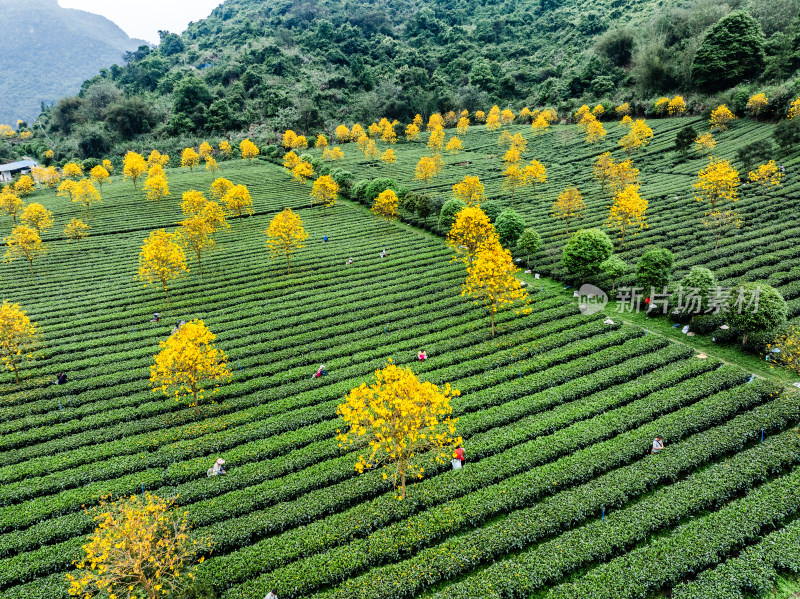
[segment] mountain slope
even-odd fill
[[[0,81],[0,123],[14,124],[17,119],[32,121],[38,114],[41,102],[52,102],[78,91],[82,82],[97,73],[99,69],[122,61],[123,52],[135,49],[142,41],[131,39],[116,25],[104,17],[79,10],[61,8],[55,0],[16,0],[0,3],[0,22],[6,24],[13,33],[0,36],[0,72],[4,73]]]

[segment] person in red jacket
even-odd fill
[[[454,452],[454,458],[451,460],[454,470],[461,469],[465,460],[465,455],[463,447],[458,447]]]

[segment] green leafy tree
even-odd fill
[[[693,266],[674,291],[681,300],[681,306],[674,305],[674,309],[680,309],[682,314],[691,316],[692,321],[698,312],[706,312],[709,308],[709,302],[714,290],[718,287],[718,282],[716,277],[710,269],[699,266]],[[676,304],[678,298],[673,294]],[[693,297],[697,297],[696,301]]]
[[[525,230],[525,220],[519,213],[512,209],[507,209],[500,214],[494,224],[501,244],[505,247],[512,247]]]
[[[489,218],[490,222],[494,224],[499,216],[503,211],[502,206],[498,202],[491,200],[481,203],[481,207],[488,218]]]
[[[657,293],[661,292],[663,288],[668,286],[670,281],[674,259],[673,255],[668,249],[662,248],[651,248],[643,253],[638,262],[636,268],[636,277],[637,285],[643,288],[645,294],[648,295],[653,287]]]
[[[467,205],[463,201],[454,198],[447,201],[441,208],[439,220],[439,226],[441,230],[449,231],[457,213]]]
[[[616,281],[628,272],[628,266],[626,262],[617,256],[613,255],[600,264],[600,270],[610,278],[612,282],[612,286],[611,295],[613,295],[616,289]]]
[[[765,65],[765,38],[760,25],[749,13],[737,9],[721,19],[706,32],[703,40],[694,57],[691,70],[692,80],[705,91],[713,91],[731,87],[742,81],[754,78],[761,74]]]
[[[681,129],[676,135],[674,147],[675,150],[682,155],[685,155],[691,149],[698,134],[695,128],[690,125]]]
[[[535,230],[528,228],[523,231],[517,241],[517,250],[523,253],[526,257],[526,263],[529,269],[530,267],[530,259],[532,255],[536,254],[541,246],[541,237]]]
[[[586,276],[594,274],[600,271],[600,265],[613,254],[613,244],[606,233],[598,229],[583,229],[574,233],[564,248],[562,256],[562,265],[571,273],[581,277],[581,282],[585,282]]]
[[[733,306],[730,313],[730,322],[737,332],[742,333],[742,345],[747,344],[749,337],[755,334],[763,333],[768,334],[773,333],[787,321],[788,308],[783,296],[771,286],[762,282],[752,282],[741,285],[732,296],[740,296],[744,299],[741,310]],[[738,298],[732,297],[733,301]]]

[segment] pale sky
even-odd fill
[[[128,34],[132,38],[139,38],[156,44],[159,40],[158,30],[168,30],[175,33],[182,33],[190,22],[197,21],[207,17],[214,8],[223,2],[220,0],[137,0],[133,2],[126,2],[119,0],[59,0],[59,5],[64,8],[73,8],[101,15],[111,20]]]

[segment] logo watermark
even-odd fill
[[[576,293],[579,301],[579,309],[582,314],[589,315],[597,313],[604,309],[608,302],[608,296],[603,290],[595,286],[588,284],[583,284]]]
[[[669,312],[686,315],[742,313],[756,313],[758,309],[760,290],[759,285],[751,289],[716,286],[709,289],[704,293],[700,288],[680,287],[674,292],[669,292],[665,286],[660,290],[651,287],[648,295],[643,287],[621,287],[617,289],[615,299],[615,314],[639,312],[666,314]],[[601,288],[585,283],[573,294],[578,301],[579,309],[582,314],[590,315],[603,311],[609,300],[608,296]]]

